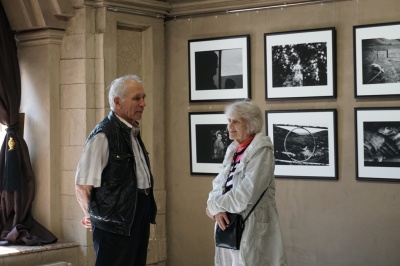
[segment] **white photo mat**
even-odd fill
[[[354,55],[355,83],[355,97],[372,96],[383,96],[400,95],[400,83],[363,84],[363,52],[362,41],[371,39],[384,40],[391,42],[390,45],[386,45],[387,50],[391,49],[395,55],[390,65],[400,66],[400,45],[393,46],[393,41],[397,41],[400,42],[400,23],[393,24],[379,24],[355,26],[353,28]],[[378,50],[385,48],[385,45],[381,45],[382,48],[376,47],[371,52],[375,53],[376,51],[378,57]],[[377,59],[375,62],[380,64],[384,63],[384,59]],[[386,74],[390,74],[387,68],[386,70]],[[400,77],[397,77],[398,81]]]
[[[208,143],[208,140],[204,140],[200,139],[202,137],[197,134],[196,126],[202,125],[209,127],[217,126],[222,129],[224,127],[226,131],[227,120],[226,115],[222,112],[211,112],[207,113],[201,112],[190,112],[189,115],[190,137],[190,150],[191,170],[191,174],[196,174],[215,175],[219,173],[221,169],[222,161],[221,159],[221,163],[203,162],[199,162],[198,154],[198,150]]]
[[[388,123],[398,123],[400,126],[400,108],[355,108],[356,144],[356,165],[357,179],[379,180],[400,181],[400,167],[388,167],[376,165],[377,166],[365,166],[364,140],[365,123],[377,122]],[[400,153],[395,158],[397,157],[398,165],[400,165]]]
[[[189,40],[189,62],[190,102],[201,101],[221,101],[243,99],[250,98],[250,81],[249,79],[250,75],[249,71],[250,67],[250,35],[244,35],[242,36],[237,36],[223,37],[211,39],[207,39]],[[222,89],[200,90],[196,89],[196,62],[195,56],[196,52],[211,51],[224,51],[233,50],[238,48],[241,52],[241,57],[236,64],[231,66],[237,69],[236,72],[239,71],[243,78],[243,83],[241,88],[226,89]]]
[[[327,28],[325,29],[305,30],[301,31],[291,32],[267,33],[265,35],[265,53],[266,83],[266,100],[274,99],[289,98],[332,97],[336,97],[336,58],[335,28]],[[272,61],[273,56],[272,51],[274,46],[280,46],[302,44],[306,43],[326,43],[327,57],[327,85],[294,87],[273,87],[273,66]]]
[[[275,152],[276,154],[278,143],[276,143],[279,140],[274,140],[274,125],[277,125],[283,128],[287,127],[287,131],[289,131],[290,127],[304,127],[311,133],[315,130],[319,130],[324,127],[328,134],[325,140],[328,150],[329,150],[328,163],[324,165],[303,164],[297,164],[279,165],[276,161],[275,170],[275,177],[303,178],[332,179],[337,179],[337,156],[336,113],[335,109],[326,110],[301,110],[291,111],[293,110],[266,111],[266,117],[267,133],[274,144]],[[275,159],[277,160],[278,155],[275,155]]]

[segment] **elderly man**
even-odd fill
[[[96,259],[96,266],[105,265],[133,265],[137,266],[146,265],[147,252],[150,229],[150,223],[155,224],[156,208],[153,192],[153,177],[151,172],[148,154],[141,139],[139,125],[137,121],[141,119],[145,106],[145,93],[139,77],[132,75],[127,75],[114,80],[109,87],[109,101],[111,110],[108,116],[94,128],[87,139],[81,159],[78,165],[75,181],[77,199],[84,213],[84,217],[81,222],[83,226],[92,230],[92,234]]]

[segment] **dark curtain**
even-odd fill
[[[19,112],[21,97],[21,81],[15,40],[2,5],[0,1],[0,123],[7,126],[7,134],[1,147],[0,156],[0,190],[1,196],[0,211],[1,215],[0,220],[0,236],[1,244],[38,245],[56,242],[57,238],[50,232],[33,219],[31,212],[32,202],[34,200],[35,192],[34,174],[31,165],[28,148],[19,129]],[[13,138],[15,142],[15,148],[9,150],[8,145],[10,138]]]

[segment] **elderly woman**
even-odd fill
[[[274,266],[287,265],[287,263],[275,200],[274,161],[273,147],[270,138],[261,133],[263,122],[261,110],[256,104],[250,101],[240,101],[227,106],[225,111],[228,121],[229,138],[234,140],[228,148],[222,166],[222,170],[213,181],[213,188],[209,195],[206,211],[208,216],[216,221],[216,225],[225,230],[229,222],[226,212],[235,213],[240,213],[244,219],[265,189],[268,189],[245,223],[245,227],[240,245],[240,250],[235,250],[216,247],[215,265],[245,265],[249,266],[258,265],[269,265]]]

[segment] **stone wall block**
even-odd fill
[[[104,59],[102,58],[96,58],[95,61],[95,83],[99,84],[103,84],[104,82]]]
[[[76,59],[83,58],[87,57],[86,51],[87,52],[88,52],[86,46],[86,36],[83,32],[78,34],[72,34],[65,36],[64,40],[61,46],[61,58],[64,59]]]
[[[166,212],[166,191],[164,190],[158,190],[154,191],[154,194],[157,205],[157,213],[160,214],[165,214]]]
[[[75,14],[75,16],[70,19],[67,28],[67,33],[69,34],[84,33],[94,33],[95,31],[95,9],[91,7],[87,7],[80,9],[76,9]]]
[[[156,239],[161,238],[166,236],[166,220],[165,215],[157,215],[156,220],[156,225],[151,225],[150,228],[150,239]]]
[[[86,108],[90,108],[91,109],[95,108],[95,84],[91,83],[86,85]]]
[[[96,33],[95,36],[95,58],[104,58],[103,52],[104,42],[104,34],[102,33]]]
[[[60,123],[60,141],[61,141],[60,145],[65,146],[69,145],[69,124],[67,118],[68,120],[69,113],[69,109],[60,109],[60,121],[65,121],[62,123]]]
[[[95,89],[95,107],[98,108],[104,108],[109,106],[108,99],[108,95],[104,85],[104,83],[97,83],[93,86],[95,86],[94,91]]]
[[[84,142],[83,144],[82,142],[80,146],[61,146],[61,164],[60,171],[67,170],[75,171],[80,158],[81,153],[82,154]]]
[[[86,58],[95,58],[96,51],[95,46],[96,45],[95,40],[95,35],[94,33],[90,33],[86,35],[86,43],[85,41]]]
[[[158,261],[166,261],[167,259],[167,242],[165,237],[160,239],[159,238],[158,245]]]
[[[157,240],[149,240],[148,248],[147,259],[147,264],[157,263],[158,261],[158,244],[159,240],[155,239]]]
[[[95,113],[93,109],[60,109],[60,121],[62,121],[60,124],[61,130],[60,134],[61,140],[61,145],[66,146],[75,145],[82,146],[86,140],[87,134],[88,136],[88,131],[87,127],[88,121],[94,121],[94,113]],[[70,168],[66,170],[71,170]]]
[[[75,16],[69,19],[69,23],[67,24],[67,28],[66,30],[68,34],[86,33],[86,9],[88,8],[81,8],[83,9],[79,9],[75,10]]]
[[[80,243],[80,245],[85,247],[89,246],[93,246],[92,237],[92,235],[89,229],[84,228],[81,224],[81,220],[83,217],[83,212],[81,209],[81,215],[79,220],[71,220],[63,219],[62,222],[62,235],[64,239],[68,239],[68,241],[72,241]]]
[[[42,256],[41,252],[37,252],[35,253],[31,253],[23,255],[17,256],[8,256],[4,258],[4,266],[16,266],[14,265],[23,266],[29,266],[42,264]]]
[[[94,252],[93,246],[80,246],[79,257],[79,266],[90,266],[95,265],[95,261]]]
[[[104,109],[96,109],[95,112],[95,120],[96,124],[104,119],[108,114],[110,109],[108,108]],[[94,128],[94,125],[93,126]]]
[[[85,144],[83,143],[86,142],[87,137],[93,129],[95,126],[99,121],[96,120],[96,109],[86,109],[86,113],[85,130],[86,130],[85,137],[85,141],[81,144]]]
[[[93,106],[87,106],[87,102],[86,98],[94,97],[94,95],[91,96],[90,93],[94,93],[94,89],[92,88],[93,91],[86,91],[88,87],[84,84],[72,84],[70,85],[61,85],[60,88],[60,105],[61,109],[66,108],[93,108]]]
[[[95,67],[95,63],[94,59],[87,59],[86,62],[86,83],[89,84],[94,84],[95,82],[95,78],[96,74],[95,71],[96,71]]]
[[[76,171],[61,171],[61,194],[64,195],[68,195],[75,196],[75,177]]]
[[[70,60],[61,60],[60,65],[60,84],[68,85],[73,84],[85,84],[86,82],[86,59],[72,59]]]
[[[60,84],[64,85],[79,84],[89,84],[94,83],[95,76],[94,61],[93,59],[72,59],[70,60],[61,60],[60,65]]]
[[[62,195],[60,196],[61,200],[61,218],[65,220],[67,220],[80,221],[83,217],[83,212],[75,196],[66,195]]]
[[[95,13],[96,19],[96,23],[95,27],[96,32],[100,32],[101,33],[105,32],[106,27],[107,9],[106,7],[104,7],[96,9],[96,15]]]
[[[91,131],[92,128],[87,128],[87,122],[91,120],[93,116],[93,109],[87,109],[89,110],[81,109],[70,109],[69,114],[70,112],[69,123],[70,127],[69,128],[69,144],[72,145],[76,145],[78,146],[83,145],[86,141],[89,129]],[[80,157],[81,153],[75,155],[75,156]]]
[[[42,252],[42,260],[43,264],[47,264],[49,263],[61,261],[70,263],[73,265],[77,265],[78,263],[78,249],[79,248],[76,247],[72,248],[67,248],[55,250],[45,251],[47,252]]]
[[[87,10],[86,17],[86,33],[93,33],[93,35],[96,31],[96,13],[97,13],[95,8],[89,7],[85,9]]]

